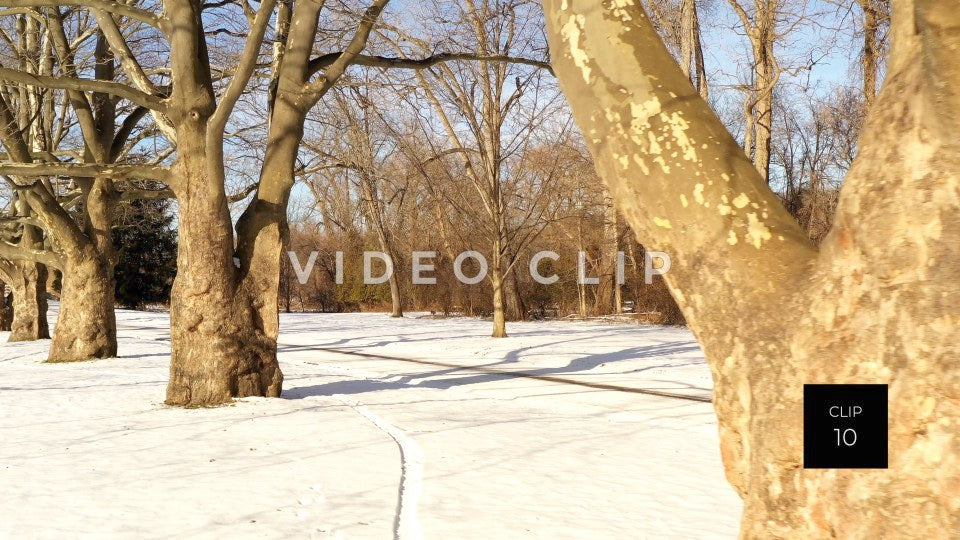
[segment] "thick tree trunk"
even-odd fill
[[[643,244],[671,254],[674,267],[665,279],[706,353],[715,381],[714,401],[720,426],[721,448],[728,478],[745,502],[741,535],[746,538],[947,538],[960,529],[960,381],[957,365],[960,349],[954,333],[960,321],[960,252],[960,150],[955,140],[960,121],[960,14],[951,4],[933,0],[903,0],[895,4],[892,64],[861,140],[861,153],[844,184],[834,229],[816,252],[717,119],[678,70],[639,6],[615,1],[596,6],[549,0],[545,4],[555,70],[604,179]],[[889,384],[889,469],[803,469],[803,383]]]
[[[67,259],[64,269],[59,311],[47,362],[68,362],[115,357],[117,352],[116,325],[114,307],[115,294],[113,265],[103,260],[91,245]]]
[[[178,271],[171,294],[171,327],[172,345],[171,368],[166,401],[170,405],[205,406],[225,403],[235,397],[258,396],[278,397],[281,391],[282,375],[276,362],[276,331],[278,316],[277,296],[282,242],[276,229],[270,231],[275,242],[276,264],[273,270],[273,296],[253,296],[248,288],[239,287],[239,273],[233,258],[232,226],[222,182],[211,181],[202,155],[197,159],[185,137],[181,136],[178,150],[180,154],[174,173],[191,184],[183,196],[179,195],[179,230]],[[273,320],[264,321],[256,309],[266,305],[272,308]],[[248,276],[265,277],[255,268],[248,268]]]
[[[29,262],[16,262],[18,270],[14,276],[15,282],[10,285],[13,290],[13,316],[11,324],[11,333],[8,339],[10,342],[29,341],[50,338],[47,317],[47,301],[46,292],[47,268],[41,264]]]
[[[243,230],[238,249],[240,264],[235,263],[232,222],[225,193],[221,117],[214,117],[215,105],[199,5],[185,0],[170,0],[168,17],[174,85],[170,99],[172,119],[177,131],[178,158],[171,172],[179,207],[178,271],[171,295],[171,329],[172,351],[167,404],[185,406],[206,406],[226,403],[234,397],[258,396],[279,397],[283,378],[276,360],[276,339],[278,324],[278,292],[286,208],[267,198],[276,194],[262,186],[257,198],[238,223]],[[262,256],[255,259],[250,254],[262,247]],[[271,146],[266,154],[269,161],[274,150]]]
[[[115,312],[115,252],[111,230],[114,220],[115,194],[111,180],[107,178],[96,178],[90,185],[85,197],[86,221],[83,234],[75,234],[72,241],[62,243],[74,246],[66,250],[65,265],[63,269],[59,313],[48,358],[48,362],[68,362],[113,357],[117,355],[117,342]]]

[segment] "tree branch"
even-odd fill
[[[28,177],[45,176],[92,177],[104,176],[114,179],[136,178],[163,181],[168,180],[170,172],[169,168],[149,165],[111,165],[67,163],[0,163],[0,175],[7,175]],[[17,188],[27,189],[32,186],[17,184]]]
[[[260,5],[246,41],[236,70],[225,91],[222,98],[208,124],[207,130],[221,139],[228,120],[238,100],[242,94],[253,73],[256,66],[265,33],[269,23],[276,0],[263,0]]]
[[[370,67],[420,70],[429,68],[441,63],[456,61],[476,61],[523,64],[544,69],[553,74],[553,69],[549,62],[504,55],[483,55],[472,53],[442,53],[419,59],[412,59],[400,57],[361,55],[355,56],[351,64]],[[313,74],[324,69],[339,59],[344,53],[340,51],[319,56],[311,60],[308,73]]]
[[[59,269],[62,269],[64,265],[60,255],[52,251],[46,250],[30,249],[5,241],[0,241],[0,257],[9,260],[29,261],[39,263]]]
[[[156,28],[160,28],[160,18],[153,13],[112,0],[0,0],[0,7],[11,7],[16,8],[33,7],[44,7],[79,6],[91,9],[99,9],[140,21]]]
[[[164,100],[156,96],[152,96],[121,83],[106,81],[56,76],[35,75],[18,70],[0,67],[0,80],[42,87],[69,90],[97,92],[113,95],[126,99],[138,105],[160,112],[165,112],[167,108]]]

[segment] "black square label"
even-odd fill
[[[853,385],[805,384],[803,405],[804,413],[804,468],[865,468],[886,469],[888,465],[888,387],[884,384],[857,384]]]

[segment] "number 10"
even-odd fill
[[[848,447],[856,444],[857,436],[855,429],[847,429],[843,430],[842,435],[840,429],[836,428],[834,430],[837,435],[837,446],[841,446],[841,442]],[[848,443],[848,433],[852,436],[850,441]]]

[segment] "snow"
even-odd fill
[[[170,349],[167,314],[118,311],[120,358],[74,364],[42,364],[49,342],[2,344],[0,354],[0,504],[6,511],[0,523],[0,537],[195,538],[564,538],[735,538],[742,504],[723,478],[714,413],[709,403],[568,384],[562,381],[656,390],[702,398],[709,396],[710,376],[696,341],[686,329],[599,323],[550,321],[508,324],[509,339],[491,339],[489,321],[470,319],[391,318],[384,314],[283,314],[279,356],[286,377],[284,399],[248,398],[220,408],[184,410],[163,405]],[[443,366],[344,354],[349,351],[431,361]],[[488,370],[509,371],[545,377],[508,376]]]

